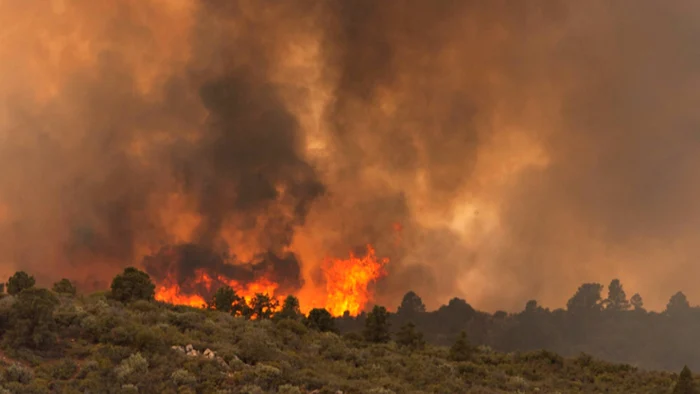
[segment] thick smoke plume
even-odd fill
[[[19,268],[34,272],[43,283],[68,275],[88,290],[102,288],[126,265],[138,264],[157,276],[174,261],[184,280],[200,264],[250,280],[261,267],[308,303],[317,301],[324,287],[318,268],[325,257],[342,256],[369,243],[390,260],[387,277],[377,284],[377,302],[393,307],[404,292],[414,289],[432,308],[456,295],[483,309],[519,309],[532,297],[547,305],[562,306],[580,283],[620,278],[629,292],[644,291],[646,305],[659,308],[678,289],[700,300],[691,280],[697,273],[700,184],[696,181],[700,152],[697,80],[700,60],[694,45],[700,35],[700,7],[692,1],[545,2],[469,1],[313,1],[135,0],[103,3],[84,0],[20,1],[0,1],[0,204],[0,274],[7,276]],[[167,250],[178,258],[162,260]]]

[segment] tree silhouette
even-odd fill
[[[241,300],[241,299],[236,293],[234,289],[229,286],[225,285],[219,288],[218,288],[213,297],[212,303],[209,305],[222,312],[232,313],[234,308],[234,304],[238,304]]]
[[[630,301],[630,305],[631,304],[635,311],[644,311],[643,302],[642,297],[637,293],[636,293],[631,297]]]
[[[613,279],[610,283],[608,287],[608,296],[605,300],[604,303],[606,310],[616,312],[628,310],[630,309],[630,302],[626,299],[626,294],[621,283],[620,283],[619,279]]]
[[[24,290],[17,295],[17,300],[13,305],[10,314],[11,329],[6,333],[5,338],[6,344],[15,347],[26,347],[38,349],[48,349],[56,342],[56,324],[52,314],[59,302],[55,295],[46,289],[41,289],[32,287]]]
[[[279,306],[279,301],[276,299],[269,296],[269,294],[257,293],[250,302],[251,316],[257,319],[270,319]]]
[[[18,271],[8,279],[7,286],[7,290],[8,294],[13,295],[20,293],[22,290],[26,289],[31,288],[35,285],[35,281],[34,277],[30,275],[23,271]]]
[[[455,342],[451,347],[449,353],[449,358],[450,360],[459,362],[464,361],[468,361],[472,356],[473,350],[468,340],[466,332],[462,331],[458,338]]]
[[[111,286],[111,296],[115,299],[122,302],[128,302],[138,300],[152,300],[154,297],[155,287],[148,274],[133,267],[129,267],[124,270],[122,274],[117,275],[113,280]]]
[[[310,328],[323,332],[336,332],[335,322],[332,316],[326,309],[322,308],[315,308],[310,311],[308,316],[306,320],[306,325]]]
[[[75,287],[70,280],[64,278],[54,284],[52,290],[57,293],[64,294],[74,295],[78,292]]]
[[[397,315],[403,317],[412,317],[420,313],[423,313],[427,310],[421,298],[413,291],[410,291],[404,295],[401,303],[397,309]]]
[[[409,322],[402,327],[396,335],[396,343],[401,346],[406,347],[413,350],[422,349],[425,345],[425,341],[422,333],[417,331],[415,326],[413,322]]]
[[[275,319],[299,319],[302,315],[300,309],[300,304],[298,299],[292,295],[288,295],[283,302],[281,310],[275,315]]]
[[[388,320],[389,314],[384,306],[375,305],[372,311],[367,316],[363,333],[364,338],[369,342],[378,343],[384,343],[390,341],[390,334],[389,332],[390,324]]]
[[[683,315],[689,311],[690,307],[689,303],[685,294],[679,291],[672,296],[669,301],[666,308],[666,313],[670,316],[679,316]]]
[[[680,374],[677,382],[671,394],[697,394],[698,392],[695,386],[692,375],[690,369],[685,365]]]
[[[603,286],[598,283],[585,283],[578,288],[577,291],[572,298],[567,301],[567,310],[572,313],[576,314],[580,313],[584,314],[599,311],[601,308],[601,293]]]

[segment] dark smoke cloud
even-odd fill
[[[273,253],[262,254],[255,257],[254,261],[246,262],[237,261],[236,256],[229,256],[225,253],[219,253],[196,244],[180,244],[182,245],[164,247],[154,255],[144,258],[144,268],[157,283],[166,283],[171,280],[178,284],[183,294],[195,294],[203,296],[206,300],[210,300],[216,290],[223,285],[227,285],[231,279],[243,284],[251,282],[264,278],[279,285],[279,290],[282,294],[296,292],[302,284],[300,275],[299,264],[294,255],[290,253],[280,256]],[[210,275],[212,282],[208,287],[204,282],[199,282],[194,280],[201,277],[200,270]]]
[[[6,275],[16,268],[30,269],[47,281],[66,274],[101,287],[120,269],[158,251],[192,247],[221,264],[227,246],[244,261],[260,262],[290,281],[289,287],[303,286],[324,288],[317,267],[325,256],[341,256],[370,242],[390,260],[387,277],[377,285],[378,302],[394,307],[403,292],[415,289],[432,308],[457,295],[485,309],[520,309],[529,298],[560,307],[582,282],[621,279],[628,292],[641,292],[647,305],[659,308],[678,289],[699,300],[691,280],[697,274],[699,209],[697,81],[700,58],[693,46],[700,34],[696,2],[621,1],[617,2],[401,1],[254,2],[240,1],[122,1],[118,6],[78,0],[53,0],[50,7],[38,2],[0,2],[0,59],[0,93],[0,264]],[[196,260],[180,258],[187,270]],[[395,222],[404,226],[398,237]]]

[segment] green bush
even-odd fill
[[[5,382],[16,382],[24,384],[30,383],[34,378],[34,374],[32,370],[18,363],[13,363],[4,370],[2,375]]]
[[[34,287],[35,283],[34,277],[30,275],[23,271],[18,271],[9,278],[7,284],[7,290],[8,294],[13,295],[19,294],[22,290],[27,289]]]
[[[117,275],[113,280],[111,286],[111,297],[116,300],[122,302],[130,302],[138,300],[153,300],[155,291],[155,287],[148,274],[133,267],[129,267],[124,270],[122,274]]]
[[[73,283],[69,280],[64,278],[54,284],[52,288],[53,291],[60,294],[72,295],[76,295],[77,291]]]

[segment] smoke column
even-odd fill
[[[662,308],[672,293],[682,289],[692,301],[700,298],[692,280],[698,273],[700,212],[698,87],[700,59],[694,47],[700,35],[700,6],[690,1],[547,2],[467,1],[312,1],[134,0],[102,3],[84,0],[21,1],[0,0],[0,273],[6,277],[19,268],[33,272],[43,284],[68,275],[86,290],[103,289],[122,267],[156,261],[163,250],[189,250],[211,264],[223,264],[216,255],[271,272],[304,300],[314,300],[323,288],[318,268],[326,256],[342,256],[369,243],[390,260],[385,278],[377,284],[377,302],[393,308],[405,291],[414,290],[433,308],[456,295],[485,310],[518,310],[532,297],[552,307],[562,306],[580,283],[620,278],[628,292],[641,292],[650,308]],[[183,257],[182,273],[198,264]]]

